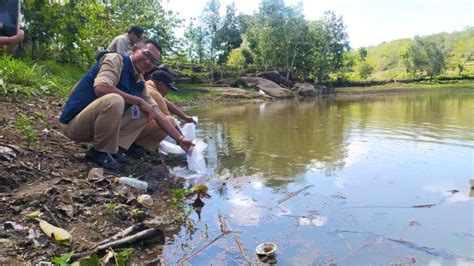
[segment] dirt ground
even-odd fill
[[[186,222],[193,199],[182,199],[178,205],[171,189],[184,189],[184,179],[169,175],[168,168],[186,163],[178,158],[164,158],[157,153],[150,153],[138,160],[130,158],[117,173],[105,170],[103,175],[89,176],[90,170],[99,166],[87,161],[84,156],[91,144],[75,143],[59,132],[57,120],[62,109],[63,100],[50,94],[37,97],[13,99],[0,96],[0,265],[24,264],[26,262],[37,263],[43,261],[49,262],[55,257],[72,251],[77,258],[91,254],[96,244],[135,224],[141,224],[148,228],[156,228],[163,233],[158,242],[148,245],[140,241],[123,246],[135,248],[131,261],[146,264],[155,265],[160,263],[159,256],[164,243],[172,240]],[[144,207],[137,203],[137,197],[146,192],[114,184],[113,179],[118,176],[131,176],[148,182],[150,190],[146,191],[154,200],[153,207]],[[267,100],[256,92],[232,88],[219,88],[217,102],[254,101],[263,101]],[[66,230],[72,235],[72,245],[67,245],[54,241],[44,235],[39,226],[40,219]],[[100,257],[106,252],[99,252]]]
[[[35,264],[41,261],[49,261],[53,258],[72,251],[76,254],[89,254],[96,243],[113,235],[134,224],[141,223],[148,227],[161,229],[167,241],[177,233],[181,224],[185,223],[187,216],[179,206],[173,203],[173,198],[170,192],[173,188],[184,188],[182,179],[168,175],[168,166],[185,165],[184,161],[173,158],[164,158],[157,153],[150,153],[138,160],[130,158],[117,173],[106,171],[103,175],[88,176],[91,169],[99,166],[85,160],[84,156],[89,146],[71,141],[59,132],[57,121],[62,108],[62,100],[53,96],[42,96],[41,98],[21,99],[14,100],[0,97],[0,151],[0,189],[0,264],[16,264],[28,262]],[[138,204],[136,198],[146,192],[118,185],[113,182],[115,176],[130,176],[147,181],[149,185],[148,193],[154,200],[153,207],[147,208]],[[39,219],[67,230],[72,236],[72,244],[68,246],[54,241],[43,235],[38,224]],[[144,245],[139,242],[124,247],[133,247],[136,251],[131,260],[153,264],[157,264],[160,245]],[[27,118],[23,123],[18,122],[21,115]],[[164,244],[162,238],[159,244]]]

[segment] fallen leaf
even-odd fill
[[[26,216],[30,218],[34,218],[38,217],[41,213],[40,210],[36,210],[36,211],[31,212],[25,215]]]
[[[59,209],[63,211],[64,211],[67,216],[72,217],[74,216],[74,209],[72,205],[73,204],[67,204],[60,202],[58,206]]]
[[[195,192],[206,192],[208,191],[208,187],[206,185],[202,184],[200,184],[193,186],[190,190],[190,192],[194,193]]]
[[[43,220],[40,220],[39,226],[45,235],[57,241],[62,241],[71,240],[71,234],[67,231],[61,228],[54,226]]]

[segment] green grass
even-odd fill
[[[79,80],[86,73],[87,69],[84,69],[78,66],[63,64],[57,62],[53,60],[47,60],[43,61],[38,62],[44,66],[44,67],[46,71],[53,75],[60,76],[67,79],[72,79],[72,82],[75,82]]]
[[[4,55],[0,57],[0,76],[4,80],[4,85],[1,89],[1,93],[7,97],[30,96],[39,96],[47,93],[51,93],[60,96],[65,96],[71,87],[85,72],[73,66],[67,66],[61,65],[53,61],[38,62],[16,59],[8,55]]]
[[[179,91],[175,92],[176,91],[171,91],[165,96],[168,100],[175,104],[182,105],[195,105],[201,102],[206,102],[213,99],[217,97],[217,93],[212,92],[212,88],[210,86],[201,84],[177,84]]]
[[[36,97],[48,93],[62,97],[67,96],[72,86],[85,74],[87,70],[75,65],[67,65],[59,63],[53,60],[48,60],[36,62],[20,59],[16,59],[8,55],[4,55],[0,57],[0,76],[4,81],[4,86],[0,88],[0,94],[14,98],[24,95],[28,97]],[[364,87],[338,88],[337,91],[343,93],[380,91],[420,89],[474,89],[474,80],[437,80],[407,83],[390,83],[385,85]],[[171,91],[167,96],[170,101],[179,105],[202,105],[214,101],[219,95],[212,90],[223,85],[195,83],[188,84],[180,83],[178,92]],[[397,69],[388,74],[375,73],[366,81],[375,80],[384,76],[411,78],[406,73],[400,74],[401,69]],[[354,73],[346,73],[346,78],[350,81],[363,81]],[[456,77],[455,72],[440,75],[439,78]],[[467,64],[465,74],[472,73],[473,66]]]
[[[454,80],[452,81],[428,81],[409,83],[391,83],[383,85],[362,87],[343,87],[335,89],[339,93],[367,92],[388,91],[401,90],[399,91],[408,90],[437,90],[460,89],[474,89],[474,80]]]

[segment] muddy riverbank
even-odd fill
[[[200,208],[195,195],[186,198],[183,194],[187,186],[184,179],[168,174],[169,167],[178,166],[185,166],[185,162],[175,157],[162,157],[155,153],[148,154],[144,159],[136,160],[132,159],[117,173],[107,171],[101,176],[89,177],[90,169],[98,166],[85,161],[84,154],[90,146],[73,142],[62,135],[57,128],[56,120],[62,109],[62,100],[55,96],[50,95],[39,98],[14,100],[7,98],[0,98],[0,120],[2,127],[0,133],[0,146],[4,147],[0,167],[0,233],[0,263],[13,264],[27,261],[36,263],[40,261],[50,261],[54,258],[71,252],[75,255],[88,254],[97,243],[114,235],[134,224],[143,223],[149,228],[160,228],[166,242],[172,242],[183,225],[193,232],[193,224],[187,216]],[[117,176],[131,176],[148,181],[151,189],[147,193],[152,195],[154,203],[151,209],[137,203],[137,197],[145,192],[116,185],[112,180]],[[206,105],[212,102],[267,101],[247,90],[224,89],[207,100],[187,106]],[[164,244],[161,239],[159,244],[146,245],[140,242],[123,246],[136,249],[130,257],[130,261],[156,263],[156,258]],[[38,224],[39,218],[68,231],[72,236],[72,243],[68,246],[43,237]]]

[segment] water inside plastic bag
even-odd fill
[[[186,153],[188,165],[188,169],[192,171],[194,171],[200,174],[205,174],[207,169],[206,168],[205,159],[204,161],[203,151],[207,148],[207,144],[203,142],[204,141],[198,139],[197,141],[196,139],[196,145],[193,147]]]
[[[164,140],[160,142],[159,147],[160,152],[167,154],[171,153],[172,154],[185,154],[185,152],[180,146],[170,142],[166,140]]]

